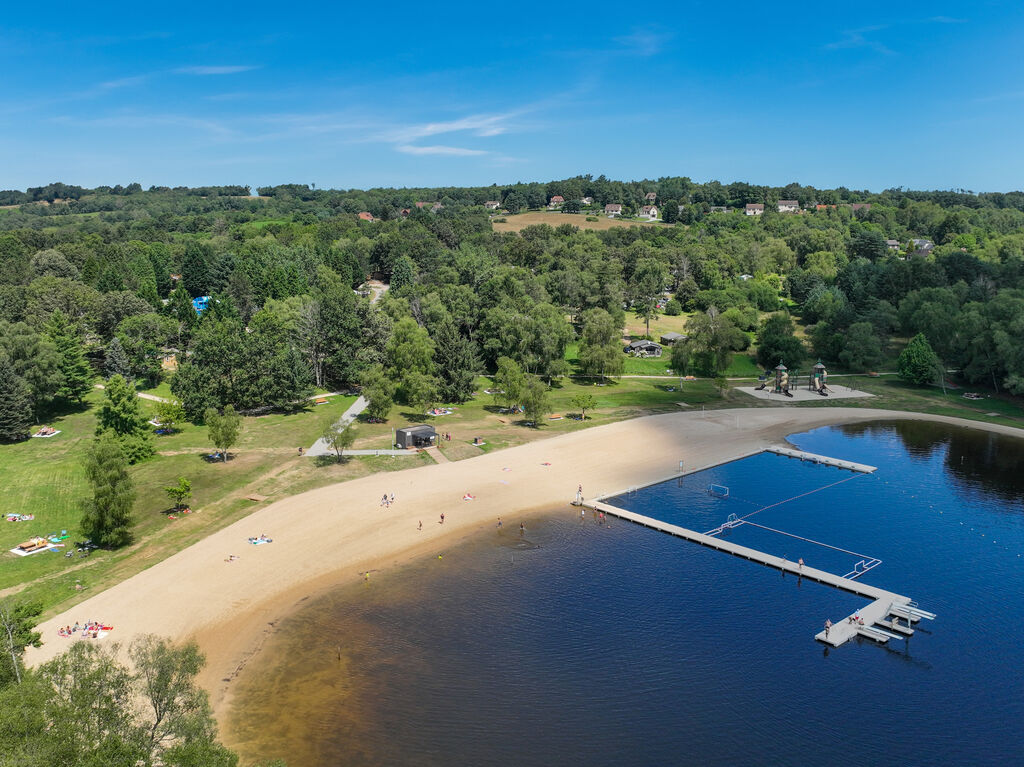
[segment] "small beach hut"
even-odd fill
[[[433,426],[422,424],[413,426],[401,428],[396,431],[396,445],[400,448],[406,449],[411,448],[429,447],[437,444],[437,433]]]

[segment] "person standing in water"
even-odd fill
[[[523,522],[521,522],[520,525],[520,535],[522,536],[525,532],[525,526]]]

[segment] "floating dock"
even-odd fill
[[[767,447],[765,451],[787,457],[795,458],[805,461],[849,470],[867,474],[875,472],[878,467],[832,458],[782,446]]]
[[[890,631],[901,618],[907,622],[905,629],[922,618],[934,619],[935,615],[919,609],[909,597],[892,592],[778,557],[716,537],[704,534],[617,507],[599,500],[583,501],[585,507],[742,558],[870,599],[871,603],[855,614],[861,620],[853,621],[852,616],[834,623],[826,636],[824,629],[814,638],[835,648],[859,635],[884,643],[891,638],[905,638]],[[876,622],[888,628],[874,628]],[[910,636],[904,629],[901,634]]]

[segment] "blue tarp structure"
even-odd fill
[[[197,314],[201,314],[208,306],[210,300],[210,296],[200,296],[192,299],[193,306]]]

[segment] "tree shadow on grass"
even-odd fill
[[[325,468],[334,465],[344,465],[350,462],[352,456],[342,456],[340,460],[336,455],[333,454],[317,455],[313,459],[314,466],[317,468]]]

